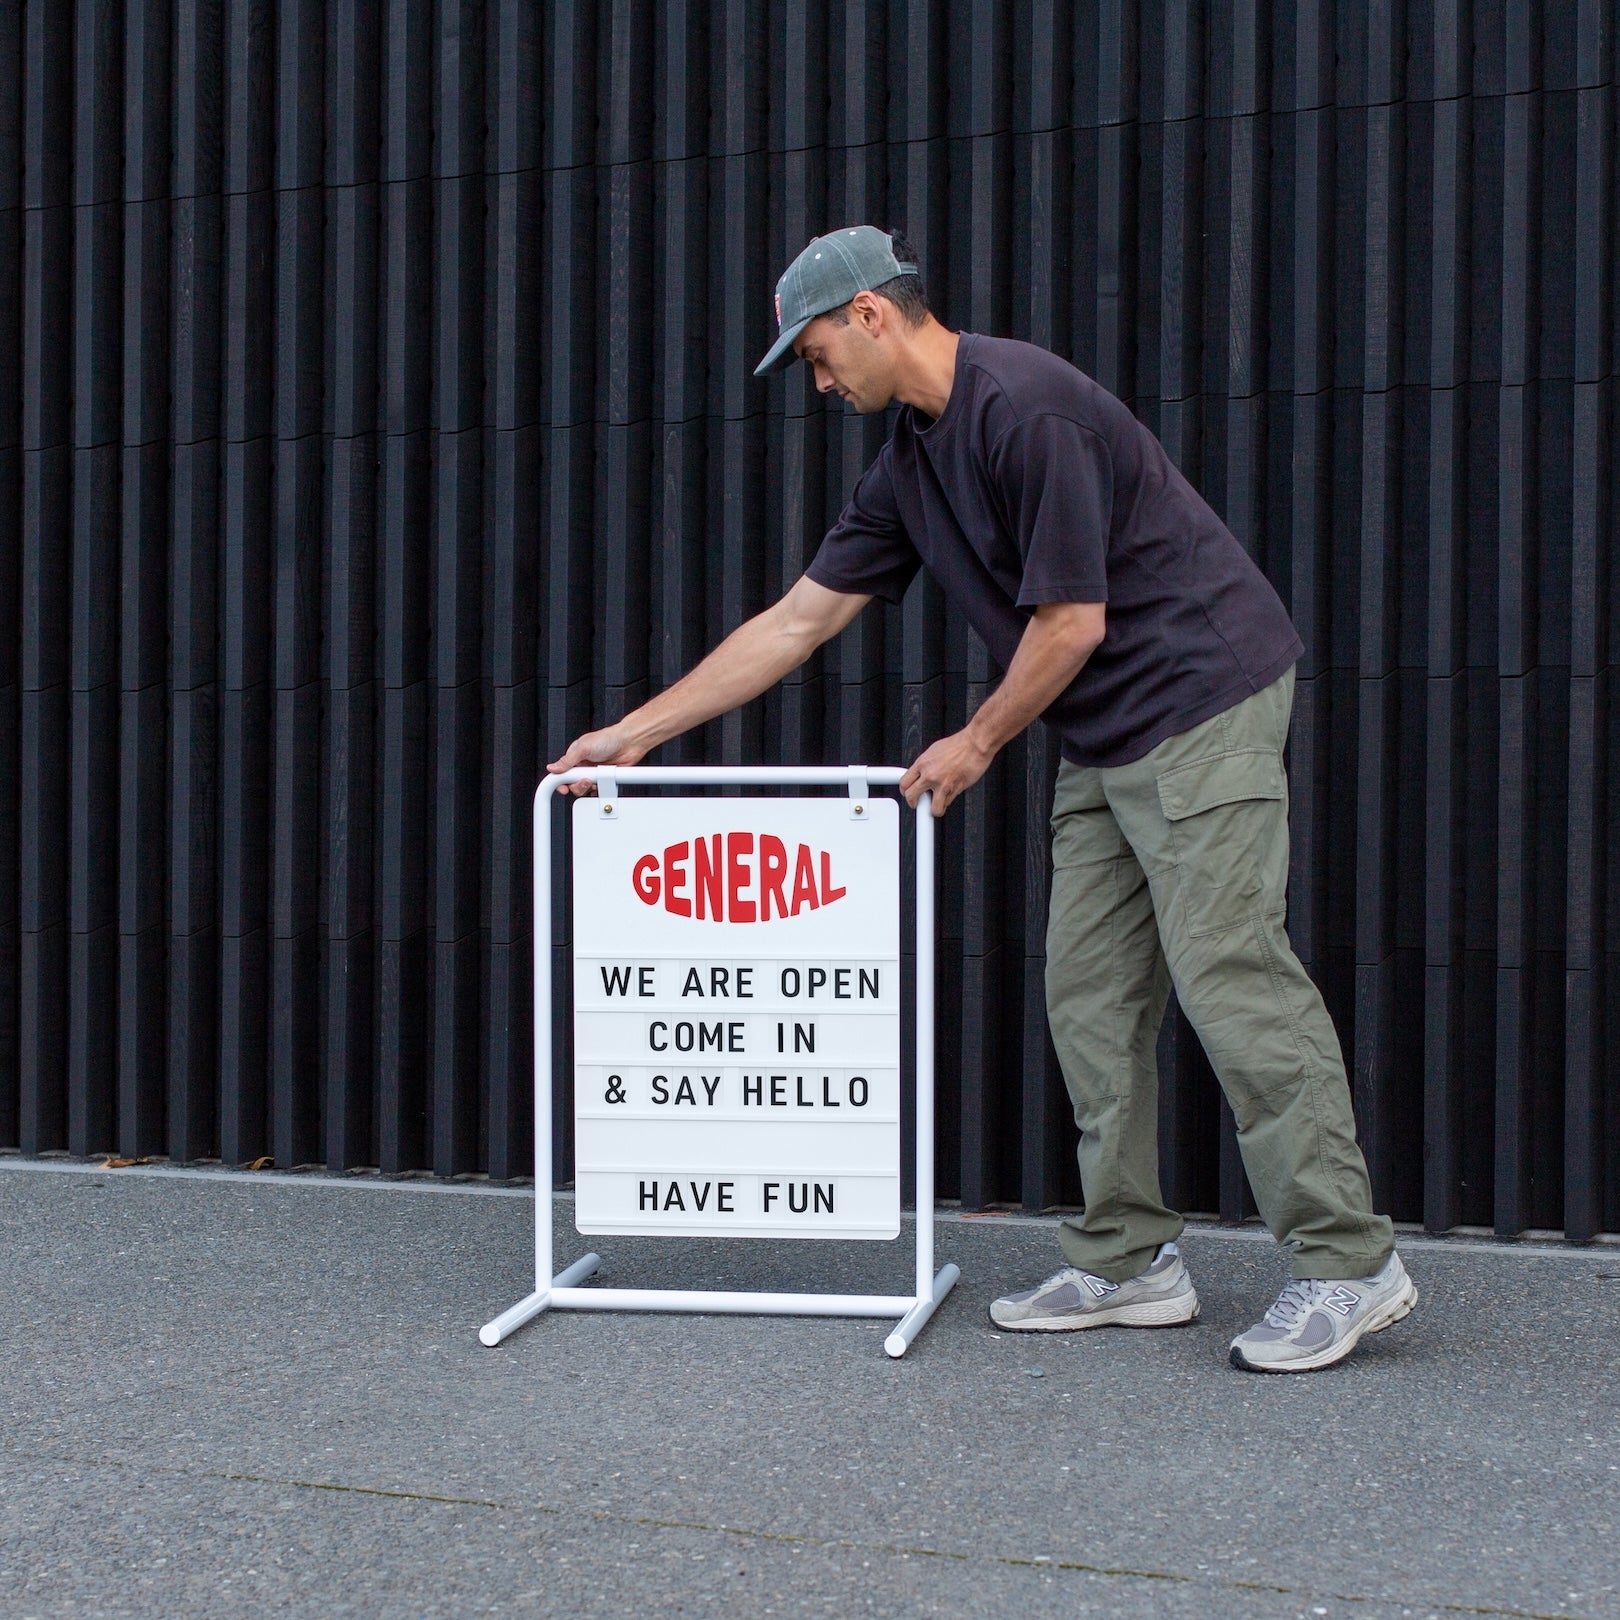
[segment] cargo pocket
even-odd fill
[[[1156,778],[1161,810],[1169,823],[1189,935],[1197,937],[1229,929],[1256,915],[1279,915],[1285,910],[1287,869],[1286,782],[1280,756],[1271,750],[1241,750],[1176,767]]]

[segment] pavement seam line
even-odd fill
[[[594,1522],[646,1528],[674,1528],[714,1535],[724,1534],[747,1541],[799,1545],[825,1550],[859,1551],[1044,1570],[1055,1570],[1296,1597],[1327,1597],[1330,1601],[1357,1604],[1397,1602],[1438,1612],[1485,1617],[1489,1620],[1581,1620],[1573,1610],[1559,1613],[1337,1592],[1328,1593],[1263,1582],[1216,1578],[1125,1566],[1107,1566],[1060,1558],[1040,1559],[1009,1554],[959,1552],[940,1548],[820,1537],[645,1515],[626,1515],[593,1508],[588,1515]],[[564,1518],[570,1510],[541,1503],[508,1502],[500,1499],[466,1498],[333,1482],[213,1470],[196,1470],[158,1464],[155,1472],[241,1483],[447,1505],[462,1505]],[[88,1467],[100,1466],[127,1469],[142,1465],[105,1458],[91,1460],[57,1457],[52,1460]]]
[[[202,1476],[233,1482],[257,1483],[275,1486],[451,1505],[468,1505],[505,1511],[514,1505],[493,1499],[465,1498],[416,1491],[406,1491],[346,1484],[336,1482],[262,1476],[244,1473],[210,1472]],[[559,1514],[565,1510],[541,1507],[537,1511]]]

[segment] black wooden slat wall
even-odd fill
[[[1283,591],[1305,640],[1293,737],[1293,934],[1340,1024],[1378,1197],[1402,1220],[1590,1234],[1620,1228],[1620,1111],[1608,1050],[1620,989],[1611,781],[1620,743],[1614,700],[1617,0],[381,0],[0,0],[0,1021],[0,1146],[518,1177],[531,1165],[530,796],[542,764],[576,731],[642,702],[798,575],[885,431],[823,405],[801,368],[760,383],[775,275],[810,234],[859,219],[904,227],[946,320],[1062,351],[1133,403]],[[1034,727],[943,826],[940,1189],[970,1205],[1075,1203],[1072,1127],[1041,1009],[1053,739]],[[924,578],[899,608],[875,608],[773,695],[666,750],[676,760],[899,760],[964,719],[997,675],[961,618]],[[1164,1179],[1178,1204],[1238,1218],[1252,1211],[1228,1115],[1195,1039],[1173,1014],[1160,1043]]]

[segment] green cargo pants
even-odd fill
[[[1368,1173],[1359,1150],[1341,1048],[1321,996],[1292,950],[1284,925],[1289,843],[1283,749],[1293,706],[1293,671],[1268,687],[1125,766],[1098,769],[1062,764],[1052,817],[1054,874],[1047,942],[1047,999],[1051,1029],[1081,1133],[1078,1153],[1085,1213],[1062,1223],[1060,1237],[1068,1262],[1112,1281],[1125,1281],[1150,1265],[1158,1245],[1176,1238],[1184,1223],[1162,1200],[1158,1175],[1156,1041],[1171,985],[1206,1051],[1235,1114],[1242,1157],[1262,1218],[1290,1252],[1296,1278],[1362,1277],[1379,1270],[1393,1248],[1392,1222],[1372,1213]]]

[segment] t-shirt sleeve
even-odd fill
[[[877,596],[898,604],[921,562],[901,520],[892,485],[889,444],[885,444],[857,485],[840,518],[825,537],[807,571],[808,577],[828,589],[845,593]]]
[[[1024,564],[1016,604],[1022,609],[1053,602],[1104,602],[1108,601],[1107,556],[1113,505],[1113,466],[1107,445],[1100,436],[1064,415],[1041,414],[1012,425],[998,438],[991,456],[992,472],[1007,504],[1007,517]]]

